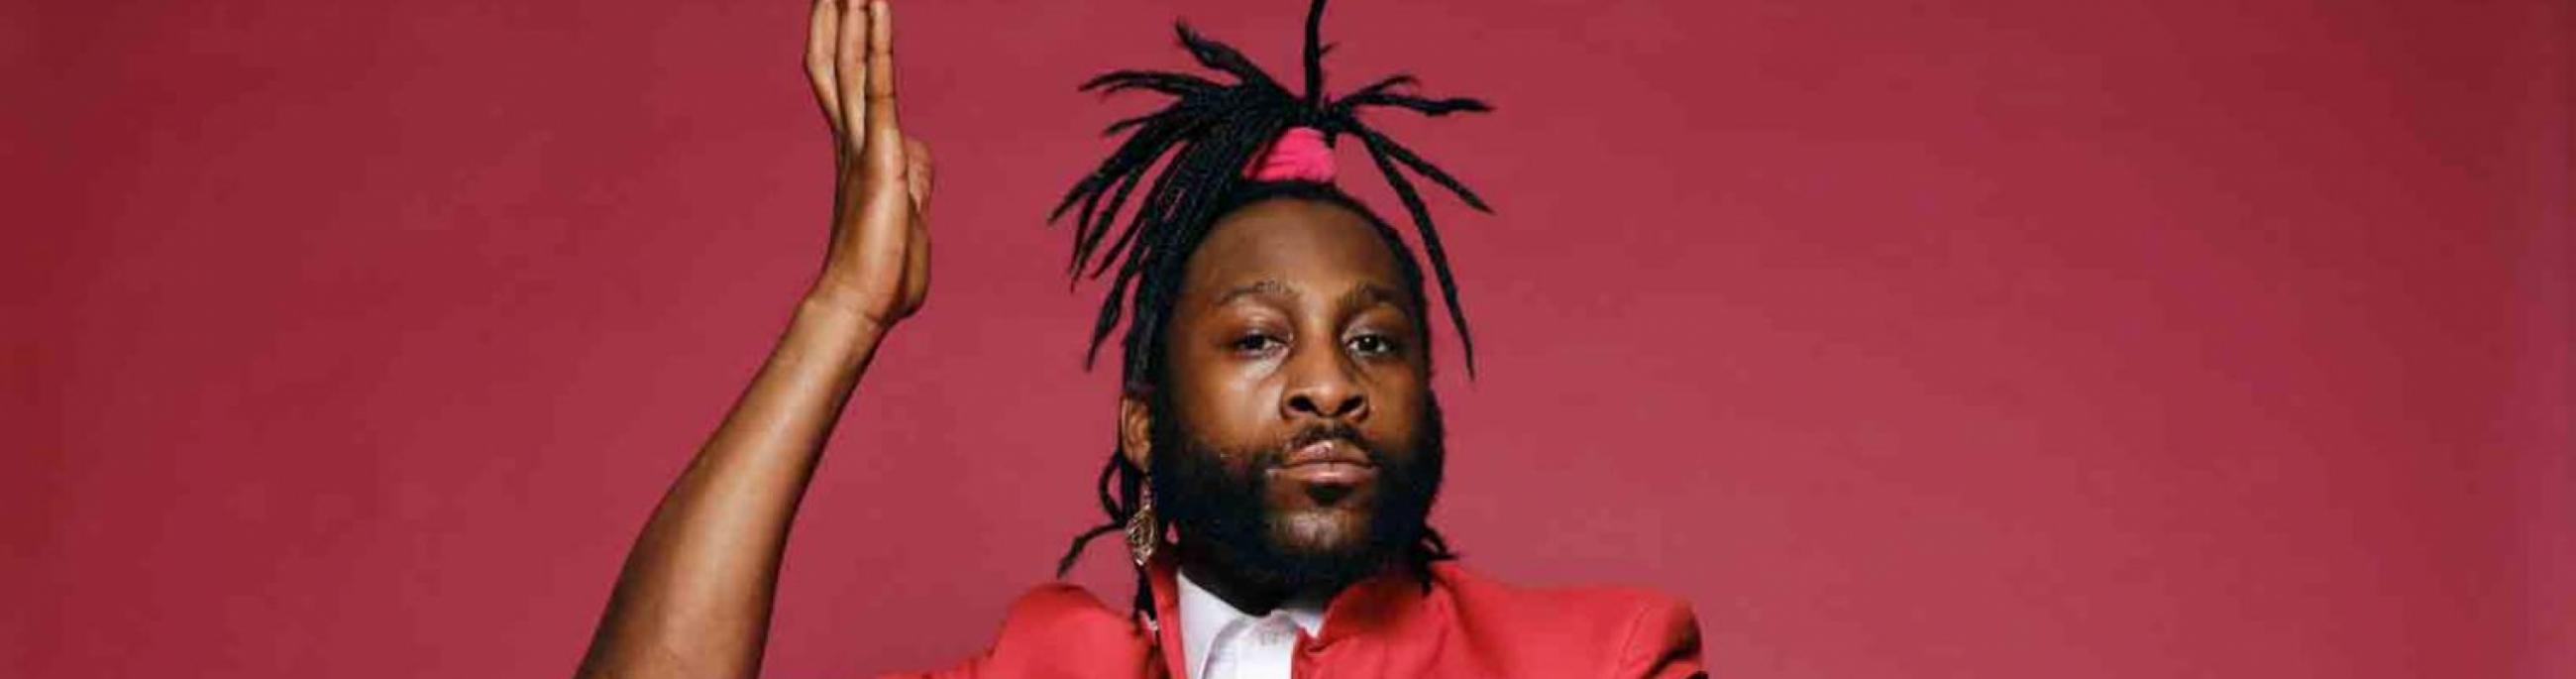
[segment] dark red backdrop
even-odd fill
[[[1490,118],[1385,124],[1492,195],[1499,217],[1441,206],[1485,351],[1481,381],[1443,376],[1456,430],[1452,485],[1438,516],[1474,565],[1524,583],[1621,582],[1670,589],[1694,602],[1722,677],[2576,676],[2576,435],[2571,435],[2571,10],[2565,2],[1745,2],[1343,2],[1328,25],[1343,83],[1401,68],[1500,106]],[[827,201],[828,147],[798,71],[800,2],[278,2],[17,3],[0,12],[10,213],[0,286],[7,436],[0,658],[20,677],[558,676],[576,660],[626,546],[661,490],[755,367],[817,258]],[[907,123],[940,151],[938,283],[928,312],[893,339],[832,450],[795,536],[770,658],[777,675],[838,676],[951,662],[983,644],[1006,600],[1045,575],[1064,538],[1093,519],[1087,484],[1110,436],[1111,380],[1076,368],[1096,286],[1066,293],[1063,232],[1040,227],[1048,203],[1105,148],[1092,131],[1140,102],[1100,103],[1070,90],[1087,73],[1128,65],[1182,66],[1167,23],[1183,14],[1277,68],[1292,66],[1301,3],[917,1],[900,6]],[[1123,593],[1104,548],[1082,579]],[[1392,211],[1367,171],[1352,183]]]

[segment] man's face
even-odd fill
[[[1364,217],[1335,205],[1302,200],[1272,200],[1239,209],[1222,220],[1192,256],[1165,335],[1166,380],[1149,401],[1151,462],[1158,510],[1178,527],[1183,549],[1218,560],[1240,577],[1291,590],[1336,585],[1372,572],[1419,537],[1440,479],[1441,453],[1437,406],[1428,388],[1426,337],[1393,253]]]

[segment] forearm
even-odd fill
[[[772,603],[777,571],[796,509],[829,434],[884,331],[831,292],[809,294],[768,359],[734,407],[665,496],[630,553],[579,675],[585,677],[748,677],[756,674]]]

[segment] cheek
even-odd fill
[[[1274,429],[1278,389],[1271,381],[1224,375],[1215,379],[1195,380],[1186,384],[1176,404],[1192,428],[1205,442],[1226,451],[1255,451],[1276,443]],[[1235,464],[1248,464],[1249,460],[1228,460]]]
[[[1417,438],[1424,431],[1423,422],[1427,414],[1428,393],[1419,379],[1401,378],[1380,382],[1374,390],[1375,402],[1372,407],[1375,412],[1363,428],[1375,438],[1385,441],[1418,443]]]

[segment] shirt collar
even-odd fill
[[[1175,571],[1178,594],[1179,625],[1185,654],[1182,659],[1191,671],[1189,677],[1203,676],[1215,640],[1228,628],[1240,624],[1246,624],[1258,618],[1239,609],[1198,585],[1187,574]],[[1310,637],[1320,635],[1325,619],[1324,602],[1308,599],[1297,599],[1281,603],[1279,609]]]
[[[1379,635],[1401,628],[1403,621],[1417,617],[1429,584],[1409,576],[1400,567],[1348,586],[1324,607],[1324,620],[1330,625],[1319,625],[1310,633],[1318,647],[1337,644],[1343,638]],[[1177,563],[1170,550],[1159,550],[1146,565],[1151,598],[1161,624],[1153,633],[1169,677],[1189,677],[1183,654],[1170,651],[1189,649],[1183,634],[1180,589]],[[1219,609],[1241,615],[1217,599]]]

